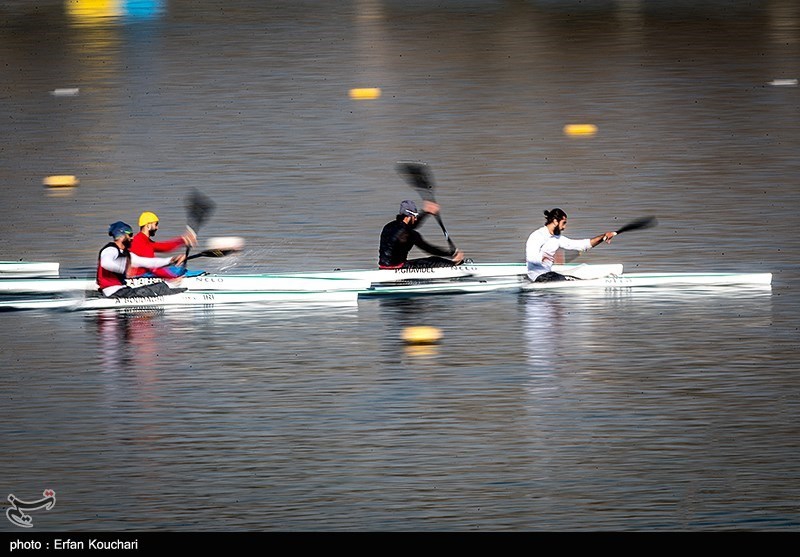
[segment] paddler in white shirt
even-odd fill
[[[172,257],[148,258],[138,256],[129,251],[133,235],[132,227],[122,221],[117,221],[109,226],[109,235],[114,239],[103,247],[98,255],[97,284],[102,294],[107,297],[119,298],[142,297],[154,297],[183,292],[187,288],[172,288],[163,281],[137,287],[131,287],[126,284],[126,278],[132,265],[136,267],[157,268],[180,263],[185,258],[183,254]]]
[[[557,207],[553,209],[544,211],[545,219],[545,225],[531,233],[526,244],[527,273],[530,280],[538,282],[569,280],[575,280],[574,278],[552,271],[556,253],[559,248],[568,250],[585,251],[594,247],[603,242],[609,243],[617,232],[606,232],[589,239],[575,240],[568,238],[562,234],[567,225],[567,216],[565,212]]]

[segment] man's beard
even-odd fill
[[[157,231],[156,229],[152,229],[148,231],[148,234],[150,238],[154,237]]]

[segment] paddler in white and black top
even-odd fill
[[[109,225],[109,234],[114,240],[101,249],[98,257],[97,278],[97,284],[102,294],[107,297],[119,298],[142,297],[152,297],[178,293],[187,290],[183,288],[172,288],[163,281],[134,288],[126,285],[126,277],[132,265],[138,267],[155,268],[182,263],[186,255],[182,254],[169,258],[148,258],[137,256],[129,251],[133,234],[132,227],[121,221]]]
[[[428,214],[437,214],[439,210],[438,204],[427,200],[423,202],[423,211],[419,212],[414,201],[405,200],[401,202],[399,213],[394,221],[386,224],[381,232],[379,251],[379,269],[414,269],[436,267],[447,267],[460,264],[464,258],[463,252],[459,249],[449,250],[428,244],[415,229],[420,225]],[[432,255],[431,257],[407,260],[408,253],[415,246]]]
[[[568,250],[585,251],[603,242],[609,243],[616,232],[606,232],[589,239],[575,240],[568,238],[562,234],[567,225],[567,216],[565,212],[557,207],[549,211],[545,210],[545,225],[531,233],[526,244],[527,274],[530,280],[538,282],[569,280],[575,279],[550,270],[554,262],[556,252],[559,248]]]

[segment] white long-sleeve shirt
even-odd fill
[[[117,247],[113,245],[109,245],[100,252],[100,266],[107,270],[124,276],[127,270],[128,262],[127,257],[124,256]],[[133,253],[129,252],[132,267],[156,268],[166,266],[171,264],[171,258],[167,257],[148,258],[139,256]],[[113,285],[102,289],[103,296],[109,296],[126,286],[123,284],[118,285]]]
[[[574,240],[562,235],[552,235],[547,227],[543,226],[531,233],[526,243],[526,256],[528,277],[533,281],[540,275],[551,270],[558,248],[570,250],[585,251],[592,248],[591,239]]]

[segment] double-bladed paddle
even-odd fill
[[[195,188],[186,199],[187,221],[187,226],[196,233],[208,219],[212,213],[215,207],[215,203],[208,197]],[[189,258],[189,254],[191,247],[187,245],[185,254],[187,261]]]
[[[426,163],[407,161],[399,161],[396,166],[398,173],[405,179],[409,186],[417,190],[423,200],[428,201],[435,202],[435,197],[433,192],[434,184],[433,178],[428,166]],[[434,215],[451,249],[455,252],[457,248],[451,239],[444,225],[439,213]]]
[[[232,248],[228,249],[211,249],[207,250],[191,255],[186,258],[187,261],[193,259],[202,257],[217,258],[226,256],[241,251],[241,248]]]
[[[659,220],[654,216],[646,216],[627,223],[617,230],[615,235],[618,235],[624,232],[647,229],[657,226]],[[572,257],[565,257],[565,262],[571,262],[582,252],[576,252]]]
[[[652,228],[658,225],[658,219],[654,216],[647,216],[649,217],[644,217],[631,222],[623,226],[615,232],[617,235],[628,231]]]

